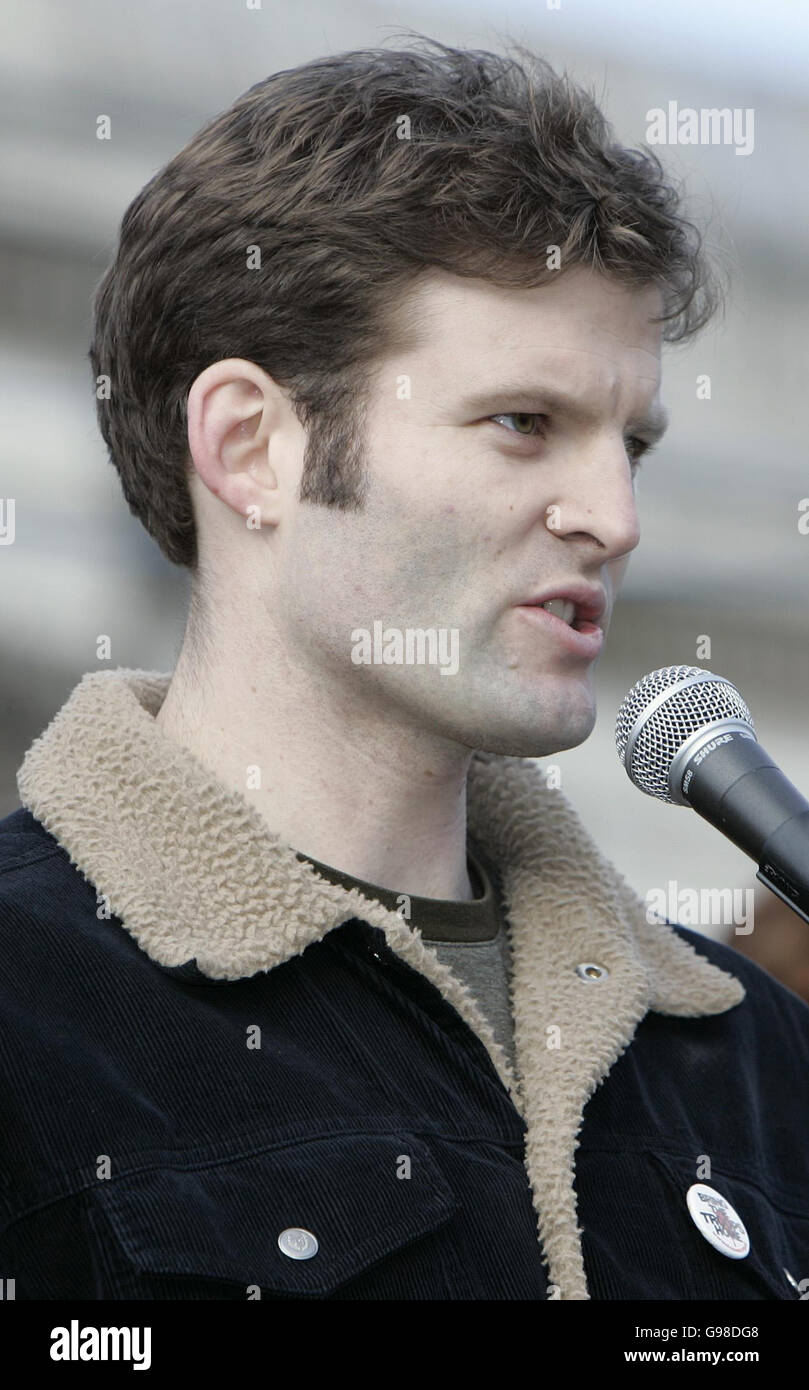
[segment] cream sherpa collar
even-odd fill
[[[159,965],[174,966],[193,959],[207,976],[230,981],[272,968],[354,916],[384,930],[390,948],[431,980],[482,1040],[527,1127],[525,1160],[550,1280],[562,1300],[588,1299],[574,1189],[574,1156],[586,1101],[628,1045],[647,1010],[690,1018],[721,1013],[743,1001],[741,981],[705,960],[665,924],[648,924],[644,905],[596,847],[561,791],[548,789],[534,762],[479,753],[473,759],[468,786],[469,830],[501,870],[513,964],[511,987],[518,1077],[469,991],[399,915],[359,893],[325,881],[274,834],[247,800],[215,779],[193,755],[167,738],[154,720],[168,689],[169,674],[120,669],[87,674],[23,760],[17,779],[22,802],[58,841],[139,944]],[[610,972],[597,982],[581,978],[575,968],[593,962]],[[559,1029],[560,1047],[546,1046],[550,1025]]]

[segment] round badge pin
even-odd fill
[[[686,1195],[688,1210],[698,1230],[711,1245],[729,1258],[738,1259],[744,1258],[750,1252],[750,1240],[746,1229],[739,1215],[723,1195],[703,1182],[691,1185]]]

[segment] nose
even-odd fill
[[[547,527],[553,533],[568,539],[585,539],[597,545],[600,558],[605,561],[629,554],[640,542],[640,528],[636,502],[633,468],[622,436],[611,435],[576,446],[560,468],[552,502],[546,509]]]

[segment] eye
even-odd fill
[[[636,470],[640,468],[641,459],[654,451],[655,446],[644,440],[635,436],[629,436],[624,439],[627,454],[631,462],[636,466]]]
[[[517,428],[509,431],[510,432],[530,437],[542,432],[547,416],[538,413],[516,412],[510,412],[488,417],[497,423],[502,420],[511,420],[518,422]],[[532,428],[533,422],[542,422],[542,427],[539,431]]]

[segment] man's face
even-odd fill
[[[273,610],[288,649],[343,698],[346,714],[360,710],[388,726],[399,721],[470,748],[521,756],[541,756],[582,743],[595,724],[594,657],[529,601],[582,582],[604,592],[604,630],[631,550],[640,539],[634,492],[635,457],[659,431],[660,328],[649,321],[661,308],[656,289],[631,289],[579,268],[540,288],[512,289],[432,271],[414,293],[425,326],[419,344],[380,363],[366,424],[368,487],[364,510],[354,512],[297,502],[281,528]],[[373,633],[393,629],[445,629],[445,665],[457,629],[458,672],[442,676],[440,664],[355,664],[358,629]]]

